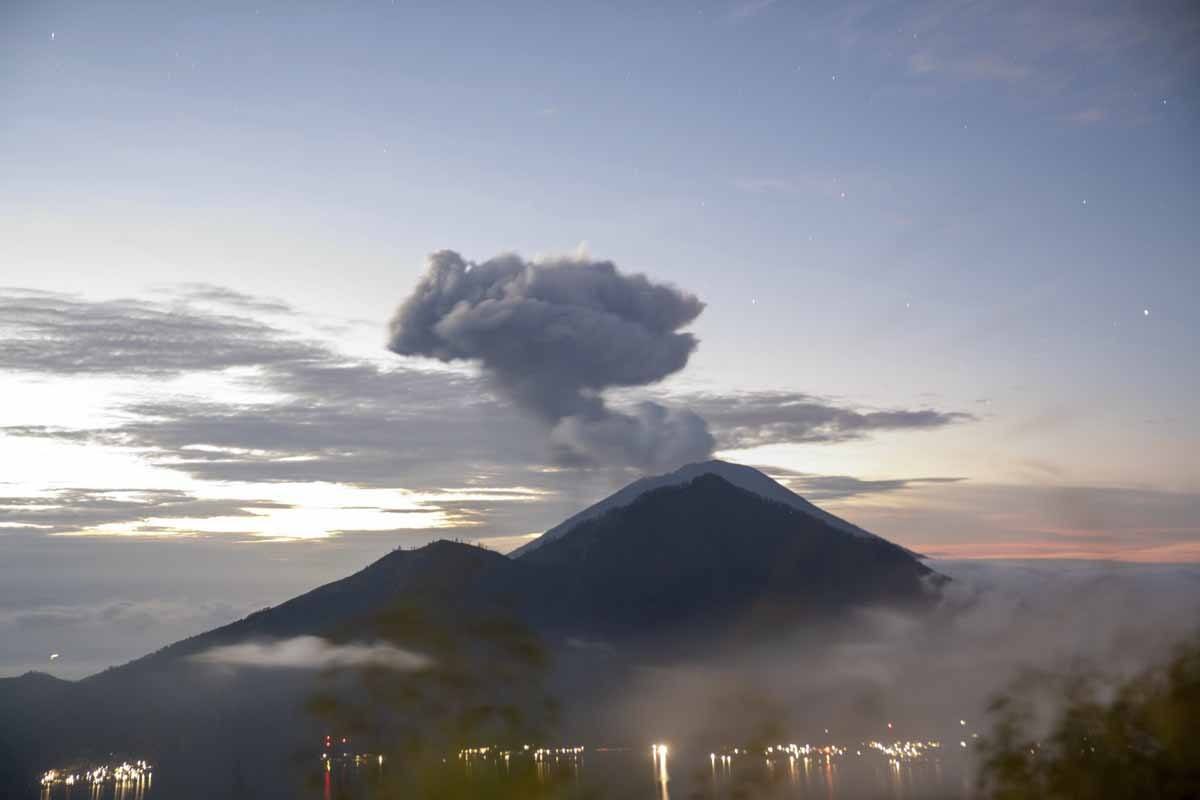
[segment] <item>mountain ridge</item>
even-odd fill
[[[319,636],[334,644],[385,642],[420,653],[420,644],[406,634],[396,636],[389,620],[414,610],[426,632],[468,636],[491,623],[527,631],[556,666],[555,680],[583,724],[645,666],[724,657],[746,645],[829,623],[863,606],[882,604],[921,610],[936,605],[943,578],[904,549],[879,537],[850,535],[833,520],[736,485],[709,471],[684,482],[653,486],[625,502],[613,502],[522,557],[512,558],[476,545],[440,540],[412,550],[396,549],[353,574],[226,625],[171,644],[155,652],[72,683],[34,674],[0,682],[0,709],[21,731],[0,732],[0,774],[17,781],[31,780],[31,769],[76,756],[97,744],[150,756],[169,775],[171,796],[219,796],[221,776],[211,766],[245,758],[283,771],[288,751],[321,732],[302,710],[320,675],[319,665],[240,668],[202,662],[195,656],[230,645]]]
[[[628,505],[647,492],[666,486],[679,485],[705,474],[714,474],[734,485],[774,501],[783,503],[821,520],[850,535],[878,539],[883,539],[822,509],[755,468],[745,465],[714,459],[685,465],[669,473],[639,478],[610,495],[584,509],[548,530],[539,537],[517,548],[508,554],[511,558],[518,559],[567,534],[578,525],[612,509]]]

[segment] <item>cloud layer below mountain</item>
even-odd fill
[[[335,644],[317,636],[300,636],[288,639],[269,642],[251,642],[212,648],[192,657],[197,662],[227,667],[276,668],[317,670],[334,668],[365,667],[376,667],[404,671],[411,671],[426,668],[432,663],[428,657],[384,643],[357,643]]]

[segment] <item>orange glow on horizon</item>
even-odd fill
[[[1124,543],[1101,544],[1094,542],[1086,546],[1084,542],[1060,542],[1040,540],[1027,541],[911,544],[905,545],[916,552],[925,554],[934,559],[1026,559],[1107,561],[1149,564],[1153,563],[1174,564],[1200,563],[1200,542],[1181,542],[1143,547]]]

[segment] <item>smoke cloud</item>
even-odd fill
[[[369,644],[354,643],[337,645],[317,636],[302,636],[271,642],[255,642],[215,647],[193,656],[193,660],[204,663],[233,667],[283,668],[296,669],[324,669],[338,667],[380,667],[404,671],[420,670],[431,665],[431,660],[426,656],[381,643]]]
[[[679,330],[694,321],[705,306],[699,299],[672,286],[654,283],[641,274],[623,275],[612,263],[573,256],[529,262],[515,255],[502,255],[479,264],[468,262],[451,250],[430,255],[426,273],[391,321],[389,348],[398,354],[477,363],[498,391],[548,426],[552,455],[562,464],[614,464],[661,469],[708,457],[715,443],[705,421],[695,413],[644,401],[628,412],[611,409],[602,396],[607,388],[648,386],[682,369],[699,342],[693,335]]]

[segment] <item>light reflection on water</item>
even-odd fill
[[[669,800],[673,797],[719,797],[742,796],[788,800],[968,800],[973,797],[969,759],[958,752],[909,760],[890,759],[865,750],[858,755],[854,749],[841,756],[791,754],[771,758],[743,753],[736,756],[679,752],[657,744],[649,750],[588,750],[579,755],[539,759],[528,763],[541,780],[569,776],[580,785],[597,789],[596,797],[638,800]],[[340,777],[335,773],[334,800],[363,800],[371,795],[368,787],[348,773]],[[512,767],[505,757],[492,760],[467,761],[463,768],[472,771],[494,769],[507,774]]]
[[[111,782],[89,784],[79,783],[72,785],[61,784],[42,787],[39,794],[40,800],[156,800],[156,795],[152,792],[152,780],[144,780],[115,783]]]
[[[672,798],[744,796],[793,800],[972,800],[971,759],[958,751],[910,760],[887,758],[867,750],[850,749],[842,755],[783,753],[767,759],[763,754],[694,753],[657,744],[649,749],[588,749],[578,754],[552,755],[536,759],[520,755],[512,757],[526,762],[543,781],[569,776],[575,784],[596,789],[595,797],[637,800],[668,800]],[[319,794],[310,795],[310,800],[374,800],[379,797],[378,780],[386,770],[386,765],[372,758],[359,766],[352,762],[327,765]],[[151,780],[44,786],[38,794],[39,800],[157,800]],[[517,765],[504,757],[494,760],[463,761],[464,770],[498,770],[507,775]]]

